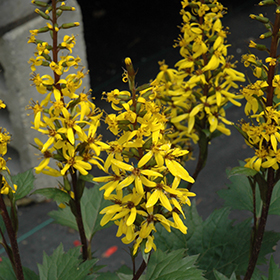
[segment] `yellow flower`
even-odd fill
[[[65,35],[63,39],[63,43],[62,41],[61,46],[69,50],[70,53],[72,53],[72,49],[75,45],[76,44],[75,40],[75,36],[74,35],[70,36],[69,35]]]
[[[75,141],[75,132],[83,133],[81,127],[77,124],[82,123],[86,123],[83,121],[78,121],[74,119],[78,117],[78,115],[75,115],[73,118],[71,115],[67,110],[62,110],[63,116],[63,118],[61,117],[57,119],[60,119],[63,125],[64,126],[60,128],[56,131],[59,133],[64,133],[71,144],[74,145]]]
[[[2,177],[2,187],[0,191],[1,194],[8,195],[11,190],[13,194],[14,193],[15,193],[17,189],[17,185],[15,184],[13,184],[13,188],[10,186],[8,184],[4,177]]]
[[[50,66],[51,70],[53,70],[56,74],[60,76],[61,75],[63,74],[63,70],[62,66],[57,64],[53,61],[52,61],[49,66]]]
[[[38,66],[42,65],[43,61],[45,61],[45,58],[44,57],[40,55],[41,56],[37,56],[36,58],[31,57],[28,62],[29,63],[31,64],[31,69],[34,73],[36,71],[36,67],[34,66]]]
[[[0,109],[5,108],[6,108],[6,104],[1,100],[0,101]]]
[[[54,83],[54,81],[52,77],[48,75],[44,75],[41,77],[40,78],[40,74],[35,74],[31,80],[33,81],[33,85],[35,85],[37,90],[40,94],[45,94],[47,91],[47,86],[52,86]]]
[[[265,63],[269,63],[269,66],[275,66],[276,64],[276,58],[268,57],[267,57],[265,61],[267,62]]]
[[[151,181],[144,176],[146,176],[151,177],[149,176],[158,177],[163,177],[163,175],[157,172],[152,170],[135,168],[134,166],[130,165],[114,159],[112,159],[112,164],[122,170],[129,171],[131,174],[125,178],[122,182],[119,183],[117,190],[121,189],[128,186],[134,182],[135,184],[136,192],[141,195],[144,195],[144,192],[143,185],[150,187],[154,186],[157,184],[155,182]]]
[[[192,48],[193,54],[194,52],[193,57],[194,59],[200,56],[208,51],[208,49],[205,43],[203,42],[201,34],[200,36],[197,36],[194,41]]]
[[[272,80],[272,85],[275,89],[275,93],[277,96],[277,98],[280,98],[280,75],[274,75],[273,82]]]
[[[64,175],[69,168],[74,168],[78,170],[82,175],[87,175],[89,170],[91,169],[91,164],[90,164],[87,162],[83,161],[83,159],[81,156],[77,156],[75,155],[76,153],[75,148],[70,144],[68,144],[67,147],[67,153],[64,149],[63,151],[63,155],[66,161],[66,162],[63,169],[61,170],[61,174]]]

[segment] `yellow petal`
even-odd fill
[[[146,204],[146,208],[153,207],[151,206],[155,205],[158,200],[160,196],[160,192],[161,192],[160,190],[156,189],[151,195],[148,200]]]
[[[187,228],[183,223],[179,216],[176,212],[172,212],[172,215],[175,223],[178,228],[182,233],[186,234],[187,232]]]
[[[121,169],[128,170],[126,171],[131,171],[135,168],[134,167],[130,165],[120,161],[113,159],[112,160],[112,164],[113,164],[115,165]]]
[[[161,191],[160,194],[160,200],[162,204],[167,210],[172,211],[173,208],[172,207],[166,195]]]
[[[135,177],[135,185],[136,191],[139,195],[143,195],[144,193],[144,191],[141,179],[139,177]]]
[[[127,226],[129,226],[133,224],[136,218],[136,209],[134,206],[131,210],[130,216],[129,217],[126,222]]]
[[[140,160],[138,163],[138,168],[140,168],[144,165],[151,159],[153,155],[152,151],[150,151],[144,155]]]

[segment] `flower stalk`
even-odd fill
[[[5,224],[9,238],[11,246],[11,248],[9,246],[6,242],[2,233],[2,230],[1,232],[2,238],[3,236],[4,247],[10,260],[16,276],[18,280],[24,280],[24,276],[22,266],[20,254],[19,252],[17,240],[16,233],[9,215],[3,198],[3,196],[0,192],[0,207],[1,215]],[[2,175],[0,175],[0,182],[2,182]],[[2,189],[2,185],[0,189]],[[11,249],[12,254],[10,252]]]
[[[80,200],[79,198],[81,195],[79,193],[77,181],[77,175],[75,171],[72,174],[71,172],[73,190],[75,199],[73,200],[75,209],[73,212],[74,213],[77,224],[80,237],[82,246],[82,256],[84,261],[88,259],[89,257],[88,243],[86,237],[85,232],[82,215],[81,208]]]
[[[267,220],[273,189],[279,179],[278,172],[279,167],[278,148],[280,140],[279,127],[280,120],[279,105],[274,99],[275,95],[279,98],[279,87],[278,83],[279,77],[275,72],[278,63],[277,58],[277,49],[279,40],[280,16],[278,9],[280,4],[280,0],[273,2],[276,6],[275,20],[273,24],[261,14],[259,16],[253,15],[249,15],[253,19],[262,22],[270,31],[260,36],[260,39],[271,38],[271,45],[269,50],[251,41],[249,46],[256,49],[266,51],[270,54],[266,59],[267,66],[253,54],[243,56],[244,66],[249,66],[254,69],[253,73],[259,80],[243,89],[242,92],[247,101],[245,108],[245,113],[251,118],[249,123],[242,122],[241,129],[247,144],[255,150],[255,155],[251,158],[246,159],[245,167],[253,169],[257,171],[256,175],[252,178],[249,178],[253,193],[254,221],[250,256],[248,265],[244,280],[250,280],[254,272],[261,248]],[[256,216],[255,193],[255,181],[259,185],[262,202],[262,208],[260,217]],[[263,6],[265,2],[260,2],[259,5]],[[266,91],[266,97],[263,96]]]

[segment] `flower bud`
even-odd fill
[[[268,32],[267,32],[263,34],[260,35],[259,38],[262,39],[268,38],[272,36],[272,32],[270,31]]]
[[[261,44],[257,44],[251,40],[249,46],[249,47],[254,48],[258,50],[263,51],[267,50],[267,47],[265,45]]]
[[[67,6],[60,6],[59,9],[63,11],[75,11],[76,10],[75,7]]]
[[[138,157],[140,157],[140,155],[138,149],[134,148],[132,148],[130,149],[133,154],[134,155]]]
[[[60,28],[65,29],[66,29],[78,26],[81,25],[77,22],[72,22],[74,23],[68,23],[62,24]]]
[[[71,185],[66,175],[63,176],[64,189],[67,191],[71,191]]]
[[[266,0],[259,2],[258,6],[259,5],[260,6],[271,5],[275,4],[275,1],[273,0]]]
[[[48,32],[49,31],[49,27],[48,26],[44,26],[46,27],[39,28],[37,32],[37,33],[41,33]]]
[[[42,11],[37,8],[36,7],[35,12],[41,16],[43,18],[47,20],[51,19],[50,18],[49,16]]]
[[[48,3],[46,2],[32,0],[31,3],[40,7],[47,7],[48,5]]]
[[[131,59],[128,57],[126,58],[125,59],[125,63],[128,75],[128,77],[134,77],[135,75],[135,73]]]
[[[62,12],[62,10],[61,9],[57,9],[56,13],[57,17],[61,16]]]
[[[265,17],[262,17],[264,16],[260,14],[259,16],[252,14],[250,14],[250,18],[253,19],[254,19],[262,23],[269,23],[269,19]]]

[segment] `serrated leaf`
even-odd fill
[[[15,200],[18,200],[28,195],[33,190],[34,186],[34,182],[35,178],[33,174],[33,169],[30,169],[22,173],[18,173],[17,175],[12,176],[13,183],[17,185],[17,189],[15,195]]]
[[[46,198],[51,199],[60,204],[61,203],[69,202],[70,198],[71,198],[69,194],[65,192],[60,189],[56,188],[41,188],[43,189],[39,189],[33,192],[32,194],[39,194],[46,197]]]
[[[130,274],[117,273],[118,279],[121,280],[129,280],[133,279],[133,274],[128,275]]]
[[[232,168],[229,173],[228,176],[229,177],[234,176],[238,176],[236,175],[241,176],[252,176],[256,175],[257,171],[249,168],[247,168],[243,166],[239,166]]]
[[[80,254],[80,248],[78,247],[71,249],[65,253],[61,243],[51,256],[48,256],[44,251],[43,260],[43,264],[38,264],[40,280],[58,279],[63,280],[67,280],[71,279],[80,280],[84,279],[90,272],[90,270],[94,265],[97,261],[97,259],[88,260],[81,263],[81,259],[79,258]]]
[[[200,270],[194,265],[197,259],[197,256],[184,256],[185,251],[184,249],[178,250],[173,251],[169,253],[163,252],[159,249],[152,253],[150,260],[147,266],[146,280],[155,280],[159,279],[172,280],[181,280],[185,279],[192,280],[200,280],[206,279],[202,275],[202,271]]]
[[[230,178],[231,184],[228,184],[228,189],[222,189],[217,192],[219,196],[225,200],[225,205],[237,210],[247,210],[253,213],[253,195],[252,190],[250,184],[248,180],[245,176],[234,176]],[[280,180],[274,187],[271,199],[269,211],[269,215],[280,215]],[[261,212],[261,201],[260,192],[258,187],[256,187],[256,193],[255,191],[256,200],[257,214]]]
[[[275,185],[273,190],[270,204],[269,213],[270,214],[276,215],[280,215],[280,181],[278,181],[276,185]]]
[[[101,227],[100,222],[102,215],[99,214],[99,212],[111,203],[108,201],[104,200],[103,196],[103,192],[100,192],[98,188],[85,188],[83,195],[81,199],[81,208],[84,225],[86,237],[89,240],[91,240],[94,234],[103,228],[108,227],[113,223],[109,223],[104,227]],[[67,208],[52,211],[47,214],[56,221],[55,222],[74,229],[78,230],[75,218],[71,211],[69,207],[65,207]]]
[[[2,257],[2,261],[0,263],[0,280],[8,280],[6,279],[13,280],[17,280],[16,276],[15,275],[9,259],[5,257]],[[39,280],[39,276],[33,271],[28,268],[24,267],[23,268],[23,272],[25,280]]]
[[[243,176],[234,176],[229,178],[232,184],[228,184],[228,189],[224,189],[220,190],[217,192],[219,196],[225,200],[225,205],[237,210],[247,210],[251,212],[253,212],[253,194],[252,189],[248,180],[247,177]],[[261,212],[260,211],[261,203],[259,188],[257,187],[256,187],[256,199],[257,213]]]
[[[269,275],[268,280],[271,280],[280,279],[280,271],[279,267],[275,262],[273,256],[271,256],[269,266]]]
[[[107,279],[114,280],[119,280],[119,277],[114,273],[108,272],[104,272],[106,273],[102,273],[95,279],[98,280],[109,280]]]
[[[219,272],[215,269],[213,270],[214,274],[214,275],[216,279],[217,280],[236,280],[236,276],[234,272],[229,279],[227,276],[226,278],[226,276]]]
[[[251,229],[251,218],[233,226],[233,221],[229,220],[228,217],[230,210],[229,208],[223,208],[214,211],[205,221],[197,223],[191,220],[193,217],[188,215],[188,211],[186,211],[186,223],[188,230],[193,234],[189,237],[176,230],[169,233],[167,231],[158,229],[155,235],[155,242],[157,247],[162,250],[183,248],[187,249],[189,255],[199,255],[197,264],[200,269],[205,270],[205,277],[210,280],[215,279],[213,268],[228,277],[234,272],[238,275],[242,275],[246,272],[250,247]],[[275,245],[280,238],[280,234],[273,232],[266,232],[264,235],[263,243],[257,264],[261,264],[266,262],[265,255],[272,252]],[[193,204],[191,208],[196,207]],[[184,207],[185,210],[190,207]]]
[[[193,199],[191,207],[183,207],[185,213],[186,219],[184,222],[188,228],[186,235],[182,234],[179,230],[172,228],[171,233],[167,232],[164,227],[160,224],[156,224],[157,233],[155,231],[155,242],[157,246],[163,251],[168,251],[175,250],[183,248],[187,248],[187,243],[194,233],[198,234],[198,231],[202,231],[203,220],[199,215],[196,208],[196,201]]]

